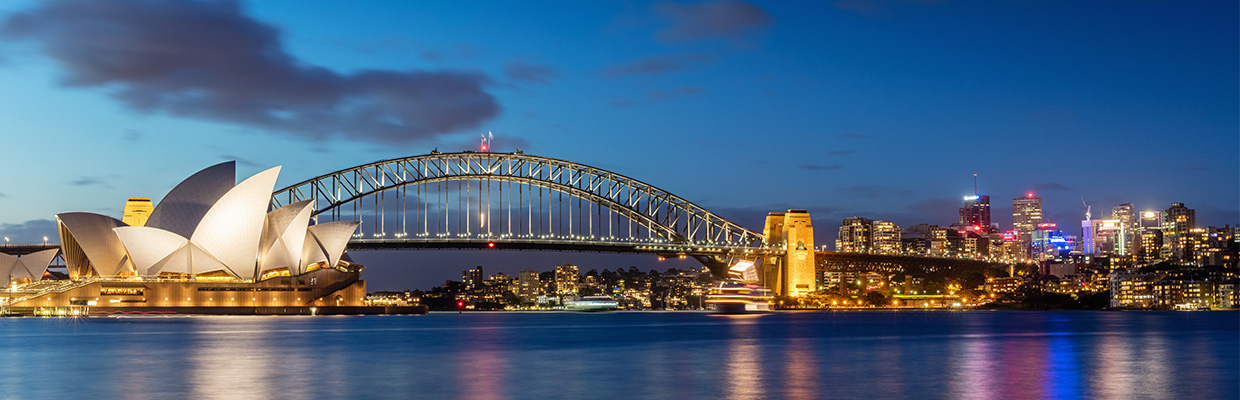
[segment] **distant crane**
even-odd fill
[[[1091,220],[1091,215],[1092,217],[1091,210],[1091,206],[1090,206],[1086,203],[1084,198],[1081,199],[1081,200],[1086,209],[1085,216],[1085,220]]]

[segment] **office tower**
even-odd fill
[[[901,232],[899,226],[890,221],[873,221],[871,224],[871,233],[872,243],[870,247],[874,253],[900,253]]]
[[[1118,221],[1118,230],[1117,235],[1114,239],[1115,247],[1114,254],[1128,256],[1136,254],[1138,229],[1137,217],[1133,203],[1125,203],[1117,206],[1112,209],[1112,219]]]
[[[556,293],[560,295],[575,295],[577,291],[577,285],[579,278],[578,267],[569,263],[565,263],[556,267],[555,271]]]
[[[964,206],[959,211],[959,224],[976,227],[980,227],[980,232],[989,233],[994,229],[991,225],[990,198],[986,195],[976,195],[966,196]]]
[[[1013,230],[1015,234],[1014,242],[1016,243],[1015,255],[1019,258],[1028,258],[1031,253],[1031,232],[1035,230],[1043,221],[1042,199],[1031,192],[1024,197],[1013,199]]]

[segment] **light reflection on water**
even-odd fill
[[[0,320],[0,398],[76,398],[86,394],[101,398],[459,398],[482,399],[599,398],[740,399],[901,398],[921,399],[1062,398],[1239,398],[1240,323],[1236,313],[1076,312],[869,312],[779,313],[755,316],[721,316],[698,313],[615,313],[600,314],[508,313],[438,314],[402,317],[230,317],[57,320],[24,318]]]

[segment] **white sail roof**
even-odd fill
[[[357,221],[334,221],[330,222],[311,226],[307,229],[313,236],[321,247],[322,252],[325,254],[328,262],[328,267],[335,267],[341,256],[344,252],[348,241],[361,223]]]
[[[287,267],[292,275],[296,275],[302,272],[299,267],[307,229],[313,208],[313,200],[307,200],[294,203],[268,213],[264,230],[263,243],[260,249],[260,270],[264,271]]]
[[[12,279],[11,272],[20,265],[18,258],[4,253],[0,253],[0,281],[0,287],[7,287]]]
[[[191,242],[186,244],[157,262],[148,269],[151,275],[157,275],[162,272],[181,273],[192,275],[221,270],[231,273],[229,269],[221,262]]]
[[[228,161],[204,169],[190,176],[173,188],[158,204],[144,226],[166,230],[184,237],[190,237],[210,208],[226,193],[235,186],[235,161]]]
[[[65,228],[62,233],[67,230],[73,238],[61,237],[62,247],[67,247],[69,243],[74,243],[86,257],[99,276],[106,277],[116,276],[121,272],[132,268],[123,245],[112,229],[128,225],[120,221],[110,217],[98,214],[81,212],[69,212],[55,215],[58,223]],[[65,248],[67,259],[73,249]],[[76,266],[68,266],[72,269]]]
[[[265,221],[266,213],[280,168],[277,166],[252,176],[228,191],[207,211],[190,238],[192,242],[221,262],[235,275],[243,279],[250,279],[254,278],[258,260],[260,241]]]
[[[113,229],[124,245],[138,273],[144,276],[152,276],[157,275],[158,271],[152,270],[156,263],[164,259],[169,255],[185,246],[189,240],[182,236],[170,231],[156,228],[143,226],[144,227],[120,227]]]
[[[48,249],[28,254],[19,258],[19,262],[28,272],[30,278],[34,281],[40,281],[46,272],[50,264],[60,252],[60,249]]]

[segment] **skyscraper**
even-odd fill
[[[1115,254],[1128,256],[1135,255],[1138,241],[1137,236],[1138,227],[1136,214],[1134,205],[1131,203],[1125,203],[1114,207],[1112,211],[1112,220],[1119,220],[1118,235],[1115,239]]]
[[[1015,240],[1017,248],[1015,252],[1016,257],[1026,258],[1030,256],[1031,243],[1031,232],[1034,231],[1043,220],[1042,199],[1031,192],[1024,197],[1013,199],[1013,229],[1016,234]]]
[[[871,220],[861,217],[851,217],[843,220],[840,226],[836,244],[836,251],[841,252],[867,252],[871,250],[872,243]]]
[[[964,197],[964,206],[959,211],[959,224],[975,227],[980,227],[980,232],[990,233],[994,229],[991,225],[990,198],[986,195],[978,195],[974,195]]]
[[[1168,259],[1183,261],[1193,260],[1193,252],[1194,244],[1191,232],[1195,225],[1195,210],[1189,209],[1182,203],[1173,203],[1164,213],[1162,225],[1164,240],[1164,252]]]
[[[482,266],[478,266],[472,269],[467,269],[463,271],[462,281],[468,289],[477,289],[482,287],[484,279]]]

